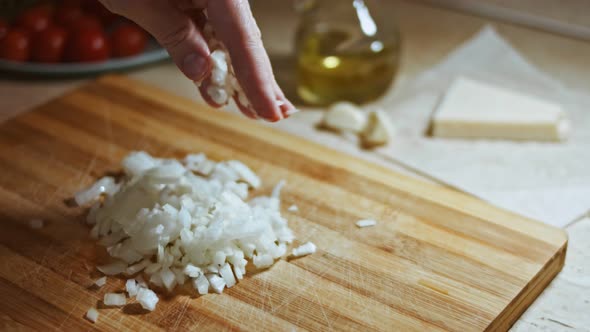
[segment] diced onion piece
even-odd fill
[[[212,273],[218,273],[219,271],[219,267],[215,265],[209,265],[206,269],[207,272]]]
[[[357,227],[361,228],[374,226],[378,223],[377,222],[376,220],[368,219],[364,219],[360,220],[355,223]]]
[[[186,276],[182,270],[177,268],[175,268],[171,270],[174,273],[176,281],[176,284],[180,285],[184,285],[184,284],[186,280]]]
[[[298,212],[299,210],[298,206],[293,204],[294,205],[291,205],[288,209],[289,212]]]
[[[151,290],[147,288],[140,288],[138,291],[136,298],[138,302],[142,307],[143,308],[147,310],[152,311],[154,310],[159,300],[159,299],[155,293]]]
[[[159,164],[159,160],[142,151],[134,151],[129,154],[122,162],[123,168],[127,174],[133,177],[138,176],[150,169],[157,166]]]
[[[207,276],[211,289],[215,292],[219,294],[221,294],[226,285],[225,280],[219,276],[215,274],[212,274]]]
[[[284,186],[285,186],[286,182],[285,180],[280,180],[277,184],[273,189],[272,194],[271,192],[271,197],[279,199],[280,197],[281,191]]]
[[[162,281],[161,274],[159,273],[155,273],[150,276],[149,283],[150,283],[158,287],[162,287],[164,286]]]
[[[167,268],[160,271],[160,277],[165,288],[169,291],[173,289],[176,284],[176,278],[175,274],[169,269]]]
[[[263,268],[270,267],[274,262],[274,261],[273,257],[269,254],[263,254],[261,255],[254,255],[253,258],[253,264],[258,268]]]
[[[244,269],[236,266],[233,267],[233,268],[236,279],[241,280],[243,279]]]
[[[115,275],[120,274],[126,271],[127,267],[127,263],[126,263],[122,261],[115,261],[106,265],[98,266],[97,267],[98,270],[106,275]]]
[[[223,88],[216,86],[212,85],[208,87],[206,91],[207,93],[216,104],[221,105],[225,105],[228,101],[228,97],[227,91]]]
[[[105,285],[107,280],[107,277],[105,276],[102,277],[94,281],[94,283],[97,287],[101,287]]]
[[[195,265],[188,263],[190,264],[187,264],[184,270],[184,273],[188,276],[192,278],[196,278],[200,276],[202,273],[201,269],[199,267],[193,266]]]
[[[126,299],[124,294],[116,293],[105,293],[103,301],[106,306],[122,306],[126,304]]]
[[[89,309],[88,310],[86,313],[86,318],[90,321],[94,323],[98,320],[99,314],[99,312],[93,307]]]
[[[240,177],[240,179],[245,182],[253,188],[259,188],[261,184],[260,178],[247,166],[241,162],[237,160],[231,160],[227,162],[230,167],[235,170]]]
[[[129,297],[133,297],[137,295],[138,291],[138,287],[137,282],[135,279],[128,279],[126,282],[126,290],[129,296]]]
[[[217,251],[213,256],[213,264],[217,265],[221,265],[225,262],[226,256],[226,254],[222,251]]]
[[[100,179],[95,183],[88,188],[79,192],[75,194],[74,198],[76,203],[80,206],[84,205],[88,203],[96,200],[103,194],[113,195],[115,193],[119,190],[119,186],[115,182],[114,178],[106,176]]]
[[[294,257],[298,257],[307,255],[312,254],[316,252],[316,246],[312,242],[308,242],[292,250],[292,254]]]
[[[208,290],[210,285],[208,280],[206,276],[202,274],[198,277],[199,278],[193,279],[193,285],[200,295],[204,295],[208,293]]]
[[[128,266],[125,272],[126,275],[132,275],[137,273],[141,271],[151,264],[151,262],[149,259],[145,259],[140,262],[136,264]]]
[[[232,287],[236,284],[236,280],[234,276],[231,268],[229,264],[227,262],[219,271],[220,275],[224,280],[227,288],[231,288]]]

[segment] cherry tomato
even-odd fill
[[[7,34],[9,26],[7,22],[1,19],[0,20],[0,40]]]
[[[83,62],[94,62],[103,61],[109,58],[110,54],[110,46],[109,41],[104,33],[99,30],[86,29],[73,32],[73,35],[68,40],[66,48],[66,58],[68,61]]]
[[[100,21],[96,16],[90,15],[83,15],[73,22],[68,28],[73,32],[83,30],[92,30],[103,31],[103,26]]]
[[[104,24],[110,24],[114,22],[119,16],[111,12],[105,7],[97,0],[85,0],[84,3],[84,8],[88,13],[93,14],[99,17]]]
[[[111,36],[111,42],[113,50],[113,56],[118,57],[124,57],[136,55],[143,52],[147,41],[147,37],[145,32],[134,24],[128,23],[123,23],[114,30]]]
[[[71,6],[65,5],[61,5],[63,6],[58,7],[55,12],[54,17],[55,22],[59,25],[67,28],[71,28],[75,22],[83,16],[82,10],[78,7]]]
[[[30,55],[30,39],[29,32],[23,29],[19,28],[15,28],[9,30],[4,37],[0,41],[0,58],[15,61],[23,62],[28,60]]]
[[[51,12],[50,7],[46,6],[36,6],[38,7],[33,7],[26,10],[17,17],[16,22],[16,26],[26,29],[32,32],[39,32],[45,29],[50,26],[51,20]]]
[[[58,63],[62,58],[67,38],[67,31],[63,28],[55,26],[52,26],[34,35],[32,46],[32,57],[33,61],[48,63]]]

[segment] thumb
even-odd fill
[[[210,51],[205,40],[193,21],[190,17],[166,1],[150,0],[146,1],[102,0],[103,5],[113,12],[131,19],[154,36],[159,43],[166,49],[175,63],[185,76],[194,81],[200,82],[204,78],[208,76],[211,68],[209,60]]]

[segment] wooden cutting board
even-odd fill
[[[0,330],[23,328],[70,330],[232,330],[289,331],[296,330],[467,331],[507,329],[532,302],[563,266],[568,239],[563,231],[495,208],[472,197],[398,175],[385,169],[283,133],[229,113],[213,111],[145,85],[111,75],[0,125]],[[283,211],[301,243],[309,240],[318,245],[318,253],[295,260],[281,260],[268,270],[248,275],[244,280],[221,295],[213,294],[199,297],[188,290],[162,296],[156,311],[149,313],[140,311],[136,302],[123,308],[101,308],[99,320],[95,325],[82,318],[90,307],[100,306],[104,293],[123,290],[124,279],[109,278],[107,285],[99,289],[90,286],[99,275],[93,267],[104,260],[104,249],[94,244],[83,221],[85,210],[65,204],[72,194],[106,173],[119,171],[119,161],[130,151],[140,149],[158,156],[181,157],[189,152],[204,152],[213,159],[241,159],[260,174],[265,183],[259,193],[268,193],[281,178],[287,181],[283,196]],[[364,217],[379,220],[375,227],[360,229],[353,224]],[[30,229],[29,223],[32,218],[42,218],[46,226],[39,230]],[[300,208],[298,212],[286,211],[294,203]]]

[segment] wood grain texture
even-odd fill
[[[507,330],[563,266],[567,242],[564,231],[497,209],[469,196],[400,176],[391,171],[279,132],[231,114],[199,108],[191,102],[127,79],[111,75],[0,125],[0,295],[0,329],[119,330],[345,330],[447,330],[452,331]],[[104,251],[89,238],[83,209],[68,207],[63,201],[105,173],[119,170],[119,162],[129,151],[141,149],[158,156],[180,157],[189,152],[204,152],[213,159],[241,159],[260,174],[265,183],[259,193],[268,193],[281,178],[287,181],[283,197],[283,211],[300,242],[312,241],[318,245],[318,253],[303,258],[279,261],[271,269],[248,275],[244,280],[221,295],[196,296],[187,292],[163,295],[156,312],[142,314],[132,302],[122,309],[101,309],[97,325],[82,319],[87,309],[99,304],[105,292],[123,290],[124,279],[112,278],[99,290],[89,287],[99,275],[93,267],[104,259]],[[374,227],[359,230],[353,223],[362,218],[373,218],[380,222]],[[34,217],[46,220],[46,226],[38,231],[28,228],[28,221]],[[293,203],[300,208],[295,214],[285,209]]]

